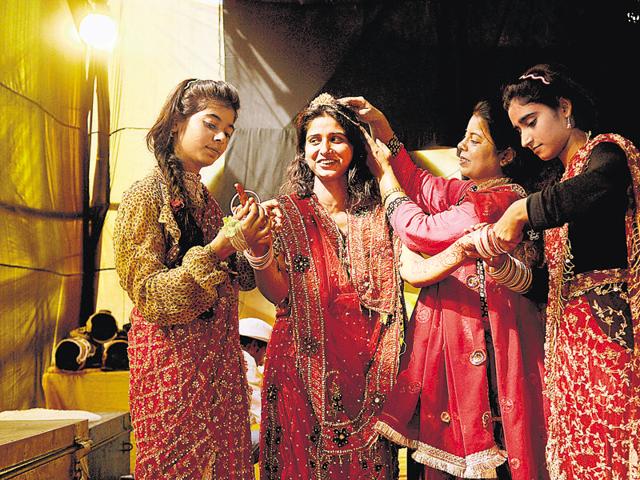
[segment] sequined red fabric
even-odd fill
[[[284,215],[284,225],[280,235],[290,279],[289,303],[280,306],[268,349],[264,380],[261,433],[261,479],[389,479],[398,477],[396,450],[385,440],[380,440],[373,427],[397,372],[402,314],[397,266],[398,243],[393,241],[381,206],[369,206],[349,212],[349,233],[344,239],[331,219],[314,198],[301,199],[292,196],[280,199]]]
[[[545,251],[550,271],[550,289],[547,313],[546,368],[546,393],[550,400],[549,439],[547,450],[547,460],[552,479],[565,480],[640,478],[637,461],[640,396],[639,366],[640,344],[640,269],[637,204],[640,199],[640,153],[627,139],[614,134],[598,135],[580,149],[568,164],[563,181],[580,174],[586,167],[593,148],[601,142],[614,142],[625,151],[632,177],[634,204],[626,213],[626,226],[629,270],[596,271],[573,275],[567,225],[545,232]]]

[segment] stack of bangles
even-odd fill
[[[491,267],[488,270],[489,275],[497,282],[518,293],[524,293],[530,288],[532,281],[532,272],[524,263],[508,254],[507,259],[501,267],[495,269]],[[486,225],[474,232],[474,244],[479,255],[484,258],[495,257],[508,252],[499,245],[490,225]]]
[[[386,212],[387,217],[390,218],[397,207],[402,203],[409,200],[404,191],[401,187],[397,186],[390,189],[386,191],[382,194],[382,205]]]
[[[223,225],[222,229],[224,236],[228,239],[232,246],[237,251],[244,251],[249,248],[241,228],[241,222],[235,218],[230,216],[223,217]]]
[[[263,270],[267,268],[273,261],[274,257],[274,252],[273,245],[270,245],[268,250],[263,256],[258,257],[251,255],[246,249],[243,253],[245,257],[250,265],[254,270]]]
[[[241,228],[241,222],[231,216],[223,217],[223,225],[222,230],[225,236],[229,241],[232,247],[238,252],[242,252],[250,265],[255,270],[264,270],[271,264],[274,258],[273,245],[271,245],[266,253],[259,257],[253,256],[248,252],[249,248]]]
[[[494,269],[491,266],[488,270],[489,275],[498,283],[517,293],[524,293],[528,291],[531,286],[532,280],[532,274],[531,269],[527,267],[524,263],[508,254],[507,259],[501,267]]]
[[[486,225],[474,232],[474,241],[477,252],[481,257],[486,258],[494,257],[508,252],[499,245],[491,227],[491,225]]]

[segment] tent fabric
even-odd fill
[[[82,278],[83,182],[83,159],[87,150],[86,114],[88,110],[84,68],[85,50],[77,38],[72,16],[66,1],[58,0],[25,2],[18,0],[6,0],[0,8],[0,44],[4,45],[0,61],[0,148],[2,152],[0,194],[0,296],[0,410],[25,408],[43,404],[42,392],[39,386],[42,373],[49,364],[56,331],[67,331],[77,325]]]
[[[123,191],[153,167],[155,161],[144,145],[144,137],[170,90],[184,77],[223,78],[222,3],[216,0],[155,1],[151,11],[147,0],[113,0],[108,3],[119,29],[118,44],[110,56],[109,69],[110,125],[109,176],[101,164],[91,166],[91,175],[102,168],[97,182],[89,186],[88,145],[88,112],[91,107],[93,84],[87,81],[89,58],[86,46],[78,39],[75,8],[85,0],[36,0],[32,1],[8,0],[0,4],[0,39],[4,49],[0,62],[0,146],[5,155],[0,167],[4,181],[0,183],[0,231],[4,240],[0,245],[0,410],[25,408],[44,405],[41,377],[51,363],[54,343],[85,320],[80,313],[84,268],[91,268],[83,258],[83,232],[88,233],[89,199],[92,193],[95,206],[100,207],[110,189],[111,202],[96,252],[88,252],[90,261],[99,256],[96,299],[85,299],[98,308],[111,309],[121,325],[125,321],[131,306],[115,275],[111,242],[112,220]],[[224,165],[223,161],[205,176],[216,179]],[[108,117],[104,113],[93,125],[98,125]],[[100,143],[94,133],[91,141]],[[98,184],[108,179],[108,186]],[[100,153],[104,159],[104,144]]]

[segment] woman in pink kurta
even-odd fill
[[[475,182],[438,178],[416,167],[392,133],[384,117],[371,120],[374,131],[394,149],[392,164],[385,164],[384,145],[378,142],[380,164],[371,165],[379,180],[390,223],[405,245],[413,250],[435,255],[427,260],[405,251],[401,257],[403,278],[417,286],[423,286],[407,331],[407,350],[403,354],[396,384],[389,395],[376,428],[382,435],[414,450],[413,459],[425,465],[426,479],[460,478],[547,479],[544,457],[545,425],[541,382],[543,371],[543,324],[536,305],[521,294],[529,285],[519,285],[516,292],[494,279],[492,274],[508,259],[504,256],[487,264],[469,256],[469,236],[463,236],[466,230],[479,223],[498,218],[511,203],[525,196],[524,190],[504,174],[515,153],[506,140],[511,129],[499,129],[502,112],[487,102],[479,102],[470,120],[464,139],[458,144],[461,172]],[[373,108],[362,99],[345,99],[366,118]],[[534,259],[536,251],[529,249],[518,253],[524,260]]]
[[[116,267],[122,285],[134,303],[129,334],[130,378],[130,406],[137,448],[135,475],[137,480],[253,479],[249,427],[248,395],[238,331],[237,304],[238,281],[230,266],[234,249],[222,231],[222,211],[200,180],[199,169],[212,164],[226,150],[240,104],[235,88],[225,82],[193,79],[181,82],[169,98],[146,139],[159,164],[152,173],[132,186],[124,195],[118,211],[114,232]],[[254,204],[237,213],[247,242],[257,246],[265,232],[260,227],[264,219]]]

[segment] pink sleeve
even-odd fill
[[[455,205],[442,212],[431,215],[427,214],[415,203],[411,201],[404,201],[394,211],[389,220],[392,227],[403,243],[413,250],[432,255],[439,253],[463,235],[465,229],[479,222],[473,202],[465,201],[459,205]]]
[[[426,170],[418,167],[411,159],[406,149],[402,147],[397,156],[392,159],[391,164],[397,179],[409,197],[421,208],[426,212],[432,214],[444,211],[451,206],[456,204],[471,186],[471,182],[458,179],[447,179],[433,175]]]

